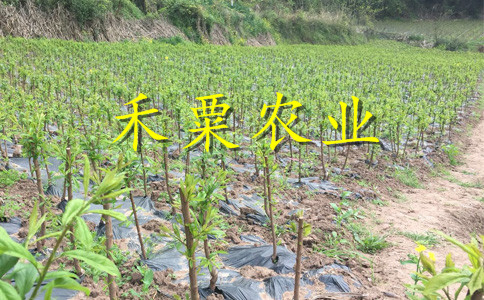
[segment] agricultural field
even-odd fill
[[[299,46],[250,47],[183,44],[173,46],[153,41],[102,43],[39,39],[1,38],[0,43],[0,146],[2,157],[0,171],[0,299],[307,299],[383,299],[407,297],[414,299],[449,294],[449,288],[434,283],[447,275],[439,274],[445,263],[454,283],[464,282],[461,295],[482,292],[482,243],[460,244],[454,238],[467,243],[472,235],[484,233],[482,153],[484,125],[478,121],[482,113],[484,55],[476,52],[456,52],[419,48],[393,41],[376,41],[354,46]],[[353,137],[353,123],[361,124],[357,138],[377,138],[379,142],[330,144]],[[468,253],[473,267],[463,267]],[[198,98],[219,94],[216,101]],[[462,159],[462,149],[470,151],[471,156]],[[137,112],[147,114],[133,120]],[[213,132],[202,131],[212,125]],[[445,255],[452,250],[453,260]],[[365,121],[365,112],[373,116]]]
[[[403,38],[413,41],[426,41],[430,43],[450,44],[455,43],[457,48],[458,46],[476,50],[480,46],[484,46],[484,26],[482,20],[476,20],[457,19],[453,20],[426,20],[400,21],[396,20],[376,21],[374,25],[374,30],[380,33],[387,34],[391,36]]]

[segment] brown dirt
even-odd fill
[[[245,277],[255,279],[264,279],[270,277],[277,276],[276,272],[270,269],[264,267],[254,266],[245,266],[240,269],[240,274]]]
[[[247,40],[246,44],[249,46],[273,46],[277,44],[270,33],[264,33],[266,34],[262,34],[256,37],[252,37]]]
[[[400,297],[404,296],[404,283],[411,283],[410,273],[414,271],[415,265],[401,265],[398,261],[407,259],[407,254],[411,253],[415,254],[416,244],[410,239],[401,235],[402,232],[408,232],[424,234],[433,229],[439,230],[454,237],[463,242],[468,242],[471,234],[484,234],[484,207],[483,202],[478,200],[484,197],[482,186],[484,182],[484,120],[481,114],[481,121],[475,125],[472,131],[472,138],[461,137],[460,142],[465,153],[461,158],[462,165],[449,168],[450,175],[443,175],[425,180],[423,189],[407,189],[404,194],[403,200],[390,199],[389,205],[377,208],[371,207],[374,217],[368,222],[368,226],[373,227],[379,232],[389,234],[387,241],[393,242],[393,246],[374,256],[375,270],[375,285],[383,291],[390,291]],[[437,259],[437,265],[441,268],[446,255],[451,252],[457,267],[468,263],[468,258],[460,249],[445,241],[442,241],[431,249]],[[457,183],[474,183],[478,187],[463,187]],[[449,178],[455,178],[452,183]]]

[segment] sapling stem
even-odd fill
[[[218,272],[216,267],[212,265],[210,272],[211,278],[210,280],[209,287],[212,292],[215,291],[216,283],[218,279]],[[208,237],[204,240],[204,248],[205,256],[207,260],[210,260],[211,251],[210,250],[209,244]],[[202,225],[206,226],[209,226],[210,221],[207,221],[207,213],[206,210],[204,214],[204,218],[203,222],[206,223]]]
[[[41,176],[40,167],[38,160],[38,157],[33,156],[33,160],[36,177],[37,189],[39,194],[40,202],[40,217],[44,216],[45,212],[45,197],[43,189]],[[45,221],[44,221],[41,226],[40,232],[40,236],[44,236],[46,232],[46,226]],[[44,240],[37,242],[37,251],[40,251],[42,246],[44,245]]]
[[[267,178],[266,173],[266,169],[264,165],[263,168],[263,183],[264,201],[264,209],[267,215],[270,215],[269,210],[268,198],[267,189],[267,184],[266,182]]]
[[[110,216],[108,215],[102,215],[102,219],[104,219],[105,223],[105,233],[106,239],[105,243],[107,256],[112,262],[113,258],[110,251],[113,245],[113,235],[112,220]],[[116,284],[114,280],[114,276],[108,274],[108,284],[109,294],[110,300],[112,300],[116,299],[117,295],[117,291]],[[106,210],[110,210],[111,203],[103,203],[103,209]]]
[[[323,128],[321,124],[320,127],[320,142],[321,162],[323,174],[322,179],[325,180],[327,179],[326,175],[326,171],[324,158],[323,135]]]
[[[271,226],[271,230],[273,245],[273,250],[272,259],[273,263],[277,263],[277,248],[275,231],[275,227],[273,213],[273,209],[271,193],[270,174],[270,172],[268,162],[268,157],[264,155],[265,164],[267,188],[267,192],[269,208],[269,214]]]
[[[288,172],[289,173],[291,172],[293,163],[293,153],[292,140],[289,136],[289,140],[290,156],[290,162]]]
[[[226,167],[223,153],[221,156],[221,163],[222,169],[225,173],[226,171]],[[225,201],[228,201],[228,195],[227,186],[225,183],[224,187],[224,191]]]
[[[179,190],[181,202],[181,207],[183,218],[185,232],[186,238],[186,248],[189,255],[188,260],[189,264],[189,268],[190,290],[191,300],[198,300],[199,298],[197,278],[197,271],[195,254],[194,243],[194,238],[190,228],[191,221],[189,205],[187,197],[184,194],[181,188]]]
[[[165,178],[166,188],[169,199],[169,203],[171,207],[171,212],[174,217],[176,214],[176,209],[175,209],[173,196],[172,196],[169,183],[169,176],[168,157],[167,148],[164,144],[163,147],[163,154],[164,164]]]
[[[146,260],[147,258],[142,237],[139,223],[137,215],[137,211],[136,206],[134,202],[134,198],[133,197],[131,189],[129,192],[129,197],[131,202],[133,214],[137,231],[138,236],[143,259]],[[129,180],[128,178],[127,184],[128,188],[131,188],[131,185]]]
[[[301,183],[302,173],[302,147],[299,147],[298,156],[298,183]]]
[[[349,154],[351,145],[347,145],[347,149],[344,163],[342,169],[342,171],[343,173],[346,167]]]
[[[72,178],[72,167],[71,150],[68,146],[66,149],[67,160],[66,163],[66,167],[68,171],[66,175],[67,182],[68,184],[67,191],[68,201],[71,201],[73,199]],[[71,234],[69,235],[70,241],[72,245],[73,250],[76,250],[76,246],[74,236],[74,229],[72,225],[71,224],[70,229]],[[82,274],[82,270],[81,268],[78,260],[74,258],[73,263],[74,263],[74,267],[77,273],[78,274]]]
[[[294,296],[294,300],[299,300],[300,279],[301,277],[301,265],[302,253],[303,237],[304,221],[303,217],[299,217],[297,221],[298,221],[298,225],[297,246],[296,258],[295,275],[295,281]]]
[[[35,299],[42,284],[41,283],[43,282],[46,275],[53,261],[57,251],[61,243],[69,228],[69,226],[66,226],[61,233],[61,234],[58,238],[56,243],[52,251],[44,268],[43,268],[34,290],[30,298],[30,300],[31,300]]]
[[[147,196],[147,191],[146,176],[146,172],[144,163],[144,159],[142,143],[142,131],[140,131],[139,136],[139,142],[140,152],[139,150],[142,168],[143,178],[144,196]]]

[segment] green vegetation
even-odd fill
[[[374,235],[376,234],[370,233],[363,237],[361,237],[355,233],[354,238],[357,244],[357,249],[365,253],[372,254],[374,254],[380,251],[389,246],[389,244],[386,240],[384,236]]]
[[[413,170],[409,168],[396,168],[394,174],[395,178],[401,182],[402,183],[410,187],[417,188],[422,188],[422,184]]]
[[[419,244],[424,245],[428,247],[432,247],[440,242],[440,239],[434,234],[430,232],[427,232],[423,234],[408,232],[401,232],[400,234],[406,237],[411,239],[415,242]]]
[[[0,171],[0,187],[7,187],[12,185],[22,179],[26,179],[27,177],[26,173],[21,173],[13,169],[9,169],[11,170],[6,170]]]
[[[410,299],[445,299],[454,300],[461,299],[460,294],[466,294],[466,299],[482,299],[484,291],[484,264],[483,266],[484,253],[482,247],[482,242],[484,242],[484,236],[480,236],[480,241],[476,237],[472,237],[470,243],[465,244],[451,237],[440,232],[436,232],[449,242],[461,249],[469,257],[469,265],[457,266],[452,257],[451,252],[446,256],[444,268],[440,271],[437,270],[436,258],[435,254],[431,252],[425,253],[426,248],[422,246],[417,247],[418,257],[413,254],[409,255],[410,260],[401,263],[405,264],[408,263],[415,264],[417,271],[411,275],[415,284],[405,284],[408,290],[407,295]],[[438,260],[444,260],[442,257]],[[416,295],[424,296],[422,298]]]
[[[83,43],[58,40],[2,38],[0,42],[0,94],[2,98],[0,120],[9,120],[2,133],[6,137],[20,137],[24,156],[32,159],[39,190],[39,208],[47,208],[41,212],[34,233],[44,224],[53,224],[45,234],[61,234],[55,238],[72,237],[64,253],[89,250],[93,255],[112,258],[102,260],[109,266],[122,264],[126,258],[113,244],[111,216],[120,217],[110,207],[121,193],[132,196],[131,188],[148,196],[147,172],[164,176],[163,193],[155,196],[159,202],[165,200],[175,221],[172,228],[162,227],[163,233],[175,239],[179,250],[188,258],[192,299],[198,292],[196,276],[201,266],[209,267],[212,289],[217,279],[219,243],[229,226],[221,221],[217,205],[228,197],[225,182],[242,181],[226,170],[228,163],[242,159],[255,165],[254,192],[263,196],[267,227],[273,242],[273,262],[277,260],[277,234],[296,230],[295,223],[285,230],[276,201],[293,194],[287,177],[322,176],[314,161],[320,159],[332,174],[349,148],[291,144],[291,151],[275,154],[266,146],[271,136],[264,136],[259,140],[250,138],[266,123],[259,117],[262,107],[276,102],[275,91],[301,103],[291,130],[312,140],[326,140],[338,137],[326,116],[341,120],[340,100],[350,104],[352,95],[359,97],[361,106],[377,117],[362,133],[379,137],[390,145],[388,151],[375,153],[376,159],[391,166],[390,158],[398,162],[408,155],[418,155],[424,142],[451,132],[459,111],[470,106],[484,63],[479,53],[459,53],[420,49],[392,41],[377,41],[355,46],[322,46],[306,45],[257,48],[234,47],[149,41],[112,43]],[[356,221],[363,216],[350,192],[342,191],[338,200],[331,204],[334,211],[334,222],[339,228],[313,244],[314,249],[332,257],[364,257],[365,253],[373,254],[390,245],[384,236],[366,229]],[[217,132],[224,139],[242,146],[233,152],[214,140],[213,151],[200,153],[196,147],[184,149],[195,137],[192,131],[196,126],[192,108],[200,107],[199,97],[221,93],[227,96],[223,100],[233,111],[227,119],[229,130]],[[170,138],[169,144],[155,142],[145,134],[136,152],[133,148],[133,137],[113,143],[126,125],[115,118],[130,113],[131,106],[124,106],[141,92],[149,98],[140,105],[140,111],[157,108],[160,114],[142,120],[153,132]],[[69,201],[67,212],[60,216],[51,215],[52,201],[43,194],[40,170],[49,167],[43,163],[51,155],[58,157],[62,164],[60,177],[64,179]],[[106,238],[92,242],[92,234],[80,217],[91,202],[104,207],[101,213],[106,223]],[[118,272],[111,268],[87,267],[84,255],[71,255],[92,277],[107,278],[109,293],[115,299]],[[82,156],[85,155],[84,186],[86,196],[91,181],[93,200],[72,199],[73,174],[79,174]],[[395,169],[395,178],[410,186],[421,186],[412,168]],[[143,283],[139,290],[128,293],[135,297],[142,295],[153,280],[149,269],[139,269]],[[374,157],[371,145],[351,154],[354,161]],[[24,245],[10,243],[6,246],[28,250],[28,243],[38,242],[37,249],[43,249],[42,241],[31,236]],[[337,175],[328,179],[346,180],[349,174],[343,166]],[[292,172],[277,165],[284,161],[294,161]],[[173,170],[185,171],[183,175],[168,181]],[[282,120],[289,120],[292,111],[286,110],[279,115]],[[145,256],[153,253],[153,243],[147,243]],[[72,204],[79,206],[67,223]],[[194,255],[203,248],[205,255],[198,261]],[[57,125],[58,131],[51,133],[47,125]],[[360,186],[371,186],[370,182],[360,180]],[[54,260],[59,255],[56,248],[51,252]],[[46,275],[47,265],[37,273]],[[414,146],[404,147],[408,140]]]
[[[432,44],[432,46],[440,49],[453,51],[470,49],[475,50],[480,46],[484,45],[484,31],[481,20],[464,19],[448,20],[433,20],[392,20],[376,21],[374,24],[374,30],[381,35],[388,38],[408,40],[410,42],[423,43],[424,41]]]
[[[450,144],[442,147],[442,149],[446,154],[448,157],[451,165],[455,166],[459,164],[459,162],[457,159],[457,158],[459,154],[459,150],[455,145],[451,144]]]

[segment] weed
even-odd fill
[[[396,192],[392,195],[396,198],[398,203],[403,203],[408,201],[408,200],[405,194],[404,194],[400,192]]]
[[[372,199],[371,201],[374,205],[383,206],[384,206],[388,205],[388,202],[386,201],[384,201],[380,199]]]
[[[410,187],[417,188],[422,188],[422,186],[417,176],[413,170],[409,168],[405,168],[403,169],[395,169],[394,175],[397,180],[398,180],[402,183]]]
[[[356,248],[361,251],[370,254],[374,254],[382,250],[390,245],[386,240],[387,239],[383,236],[376,235],[372,233],[371,233],[360,239],[359,234],[354,234],[354,238],[357,244]]]
[[[459,151],[457,147],[453,144],[449,144],[442,147],[442,149],[447,156],[448,156],[450,163],[450,164],[454,166],[459,165],[459,161],[457,159],[458,154],[459,156]]]
[[[336,214],[334,220],[339,226],[343,223],[347,223],[350,219],[353,219],[362,218],[360,210],[352,207],[351,208],[349,204],[346,200],[342,200],[344,201],[341,201],[339,207],[338,205],[334,203],[330,203],[330,206],[335,210]]]
[[[334,231],[332,231],[331,234],[326,233],[324,238],[324,242],[320,246],[316,246],[316,247],[312,249],[329,257],[340,259],[354,258],[358,255],[353,251],[348,249],[351,245],[349,241]]]
[[[417,243],[424,245],[428,247],[434,246],[440,242],[439,238],[435,235],[433,233],[427,232],[423,234],[419,233],[405,232],[400,232],[399,234],[408,238],[412,240]]]

